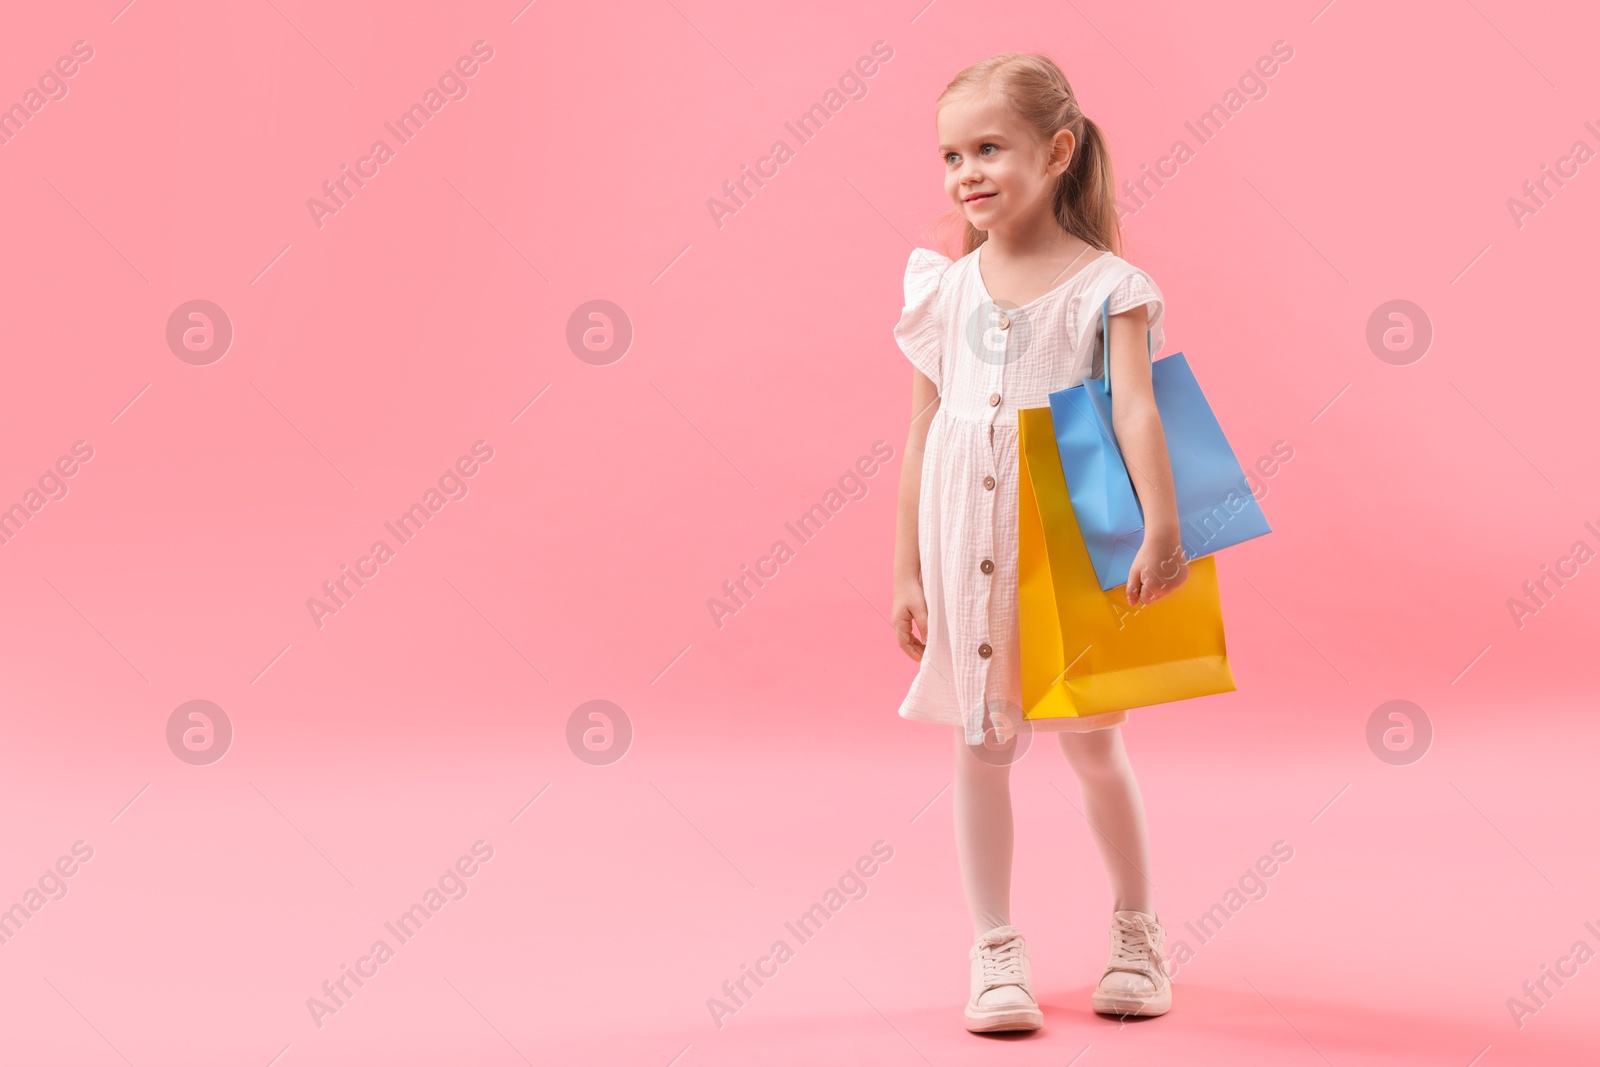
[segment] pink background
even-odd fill
[[[80,39],[94,54],[0,151],[6,218],[0,504],[19,502],[80,439],[94,454],[0,551],[4,638],[0,907],[19,900],[79,840],[94,853],[0,950],[0,1060],[54,1064],[977,1063],[1147,1062],[1533,1064],[1595,1055],[1600,963],[1591,962],[1519,1030],[1505,1002],[1600,923],[1592,667],[1600,582],[1591,563],[1519,629],[1506,602],[1600,523],[1590,334],[1600,163],[1590,163],[1520,228],[1506,202],[1600,123],[1592,9],[1508,3],[938,4],[315,4],[300,0],[96,0],[10,10],[0,37],[0,104],[18,100]],[[1280,39],[1294,56],[1126,225],[1127,253],[1166,293],[1168,352],[1186,352],[1243,462],[1291,445],[1262,502],[1275,532],[1218,558],[1236,693],[1136,711],[1124,730],[1149,811],[1158,905],[1172,943],[1280,839],[1295,855],[1180,973],[1170,1016],[1122,1025],[1087,1010],[1105,956],[1108,892],[1069,768],[1043,741],[1016,766],[1015,921],[1029,936],[1047,1029],[1001,1048],[961,1030],[970,931],[950,832],[949,733],[895,716],[914,670],[887,627],[895,498],[911,375],[892,338],[906,256],[945,208],[930,105],[960,67],[1001,50],[1043,50],[1061,62],[1127,178],[1154,163]],[[705,1005],[878,840],[895,851],[851,902],[720,1029]],[[481,439],[494,458],[320,630],[305,605]],[[320,1029],[305,1004],[480,839],[495,856]],[[306,204],[480,39],[494,56],[337,214],[315,223]],[[720,629],[706,606],[880,440],[895,458]],[[1424,308],[1435,334],[1424,357],[1401,367],[1378,359],[1364,338],[1374,308],[1398,298]],[[1368,717],[1393,698],[1422,707],[1435,734],[1424,759],[1394,767],[1367,748]],[[223,359],[196,367],[167,347],[167,319],[194,298],[219,304],[235,330]],[[195,767],[167,747],[173,709],[200,698],[223,708],[235,733],[224,759]],[[618,704],[634,732],[624,759],[590,766],[567,746],[568,718],[592,698]],[[574,309],[601,298],[623,309],[634,339],[609,366],[580,361],[566,342]],[[894,54],[807,145],[786,130],[879,40]],[[706,203],[782,137],[796,155],[720,227]]]

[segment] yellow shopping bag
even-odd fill
[[[1189,561],[1187,578],[1176,591],[1149,605],[1129,605],[1123,587],[1102,591],[1071,505],[1056,444],[1050,407],[1018,410],[1019,456],[1019,576],[1020,666],[1025,719],[1079,717],[1236,690],[1226,652],[1214,555]]]

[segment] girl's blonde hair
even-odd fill
[[[1061,128],[1069,129],[1075,137],[1074,152],[1067,169],[1059,176],[1053,195],[1053,213],[1062,228],[1099,250],[1122,254],[1121,232],[1116,210],[1112,163],[1102,130],[1082,112],[1067,78],[1054,61],[1041,54],[1010,52],[987,58],[960,71],[936,100],[936,109],[955,96],[990,93],[1006,101],[1021,121],[1047,143]],[[971,253],[987,240],[987,235],[953,209],[947,217],[964,224],[963,253]]]

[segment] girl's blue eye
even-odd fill
[[[980,146],[980,155],[987,149],[993,148],[998,152],[998,146],[987,142]],[[951,162],[951,158],[958,153],[951,152],[946,154],[945,159],[947,165]]]

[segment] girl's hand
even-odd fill
[[[1125,591],[1130,605],[1152,603],[1173,592],[1187,579],[1188,562],[1183,550],[1180,536],[1152,536],[1148,530],[1130,568],[1129,578]]]
[[[919,576],[896,579],[891,616],[901,649],[912,659],[920,662],[924,652],[928,629],[926,600]],[[913,620],[921,635],[920,639],[913,633],[912,626]]]

